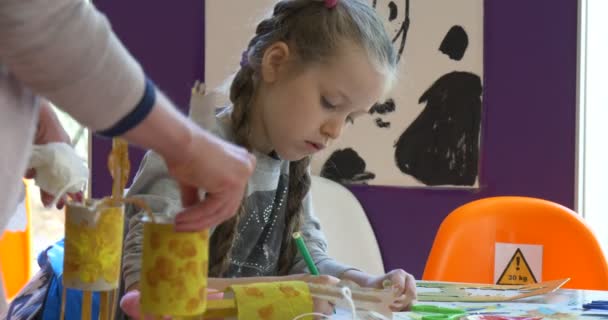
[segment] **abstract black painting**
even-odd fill
[[[359,118],[353,126],[345,130],[342,137],[323,153],[313,158],[313,172],[343,184],[361,184],[415,187],[455,187],[474,188],[478,186],[483,84],[483,0],[395,0],[370,0],[372,5],[384,21],[385,27],[393,42],[399,61],[399,80],[389,95],[371,107],[368,116]]]

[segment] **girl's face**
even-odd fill
[[[269,152],[273,150],[283,159],[293,161],[309,156],[325,148],[340,136],[344,128],[368,111],[385,93],[386,77],[376,70],[363,50],[353,45],[347,45],[337,56],[326,63],[309,65],[300,68],[291,66],[289,48],[280,44],[276,48],[270,47],[266,52],[262,65],[261,76],[258,94],[254,102],[253,123],[253,146],[263,152]],[[266,55],[271,55],[267,61]]]

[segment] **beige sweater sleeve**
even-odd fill
[[[114,34],[105,16],[98,12],[87,0],[0,0],[0,63],[7,65],[9,70],[25,85],[38,94],[47,98],[80,122],[94,130],[103,130],[112,126],[130,112],[137,104],[143,95],[145,78],[141,67],[127,51]]]

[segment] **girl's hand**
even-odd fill
[[[138,289],[131,289],[120,299],[120,307],[123,311],[129,318],[138,320],[142,319],[140,311],[140,293]],[[223,299],[223,292],[217,291],[213,289],[207,289],[207,300],[219,300]],[[154,317],[148,316],[143,317],[147,320],[152,320]]]
[[[381,289],[390,287],[394,290],[395,299],[390,306],[391,310],[397,312],[409,309],[416,298],[416,285],[415,278],[410,274],[401,269],[395,269],[381,276],[370,278],[366,286],[369,287]]]

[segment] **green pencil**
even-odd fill
[[[297,247],[300,253],[303,257],[308,267],[311,274],[316,276],[320,274],[305,244],[300,232],[294,232],[292,235],[295,241]]]

